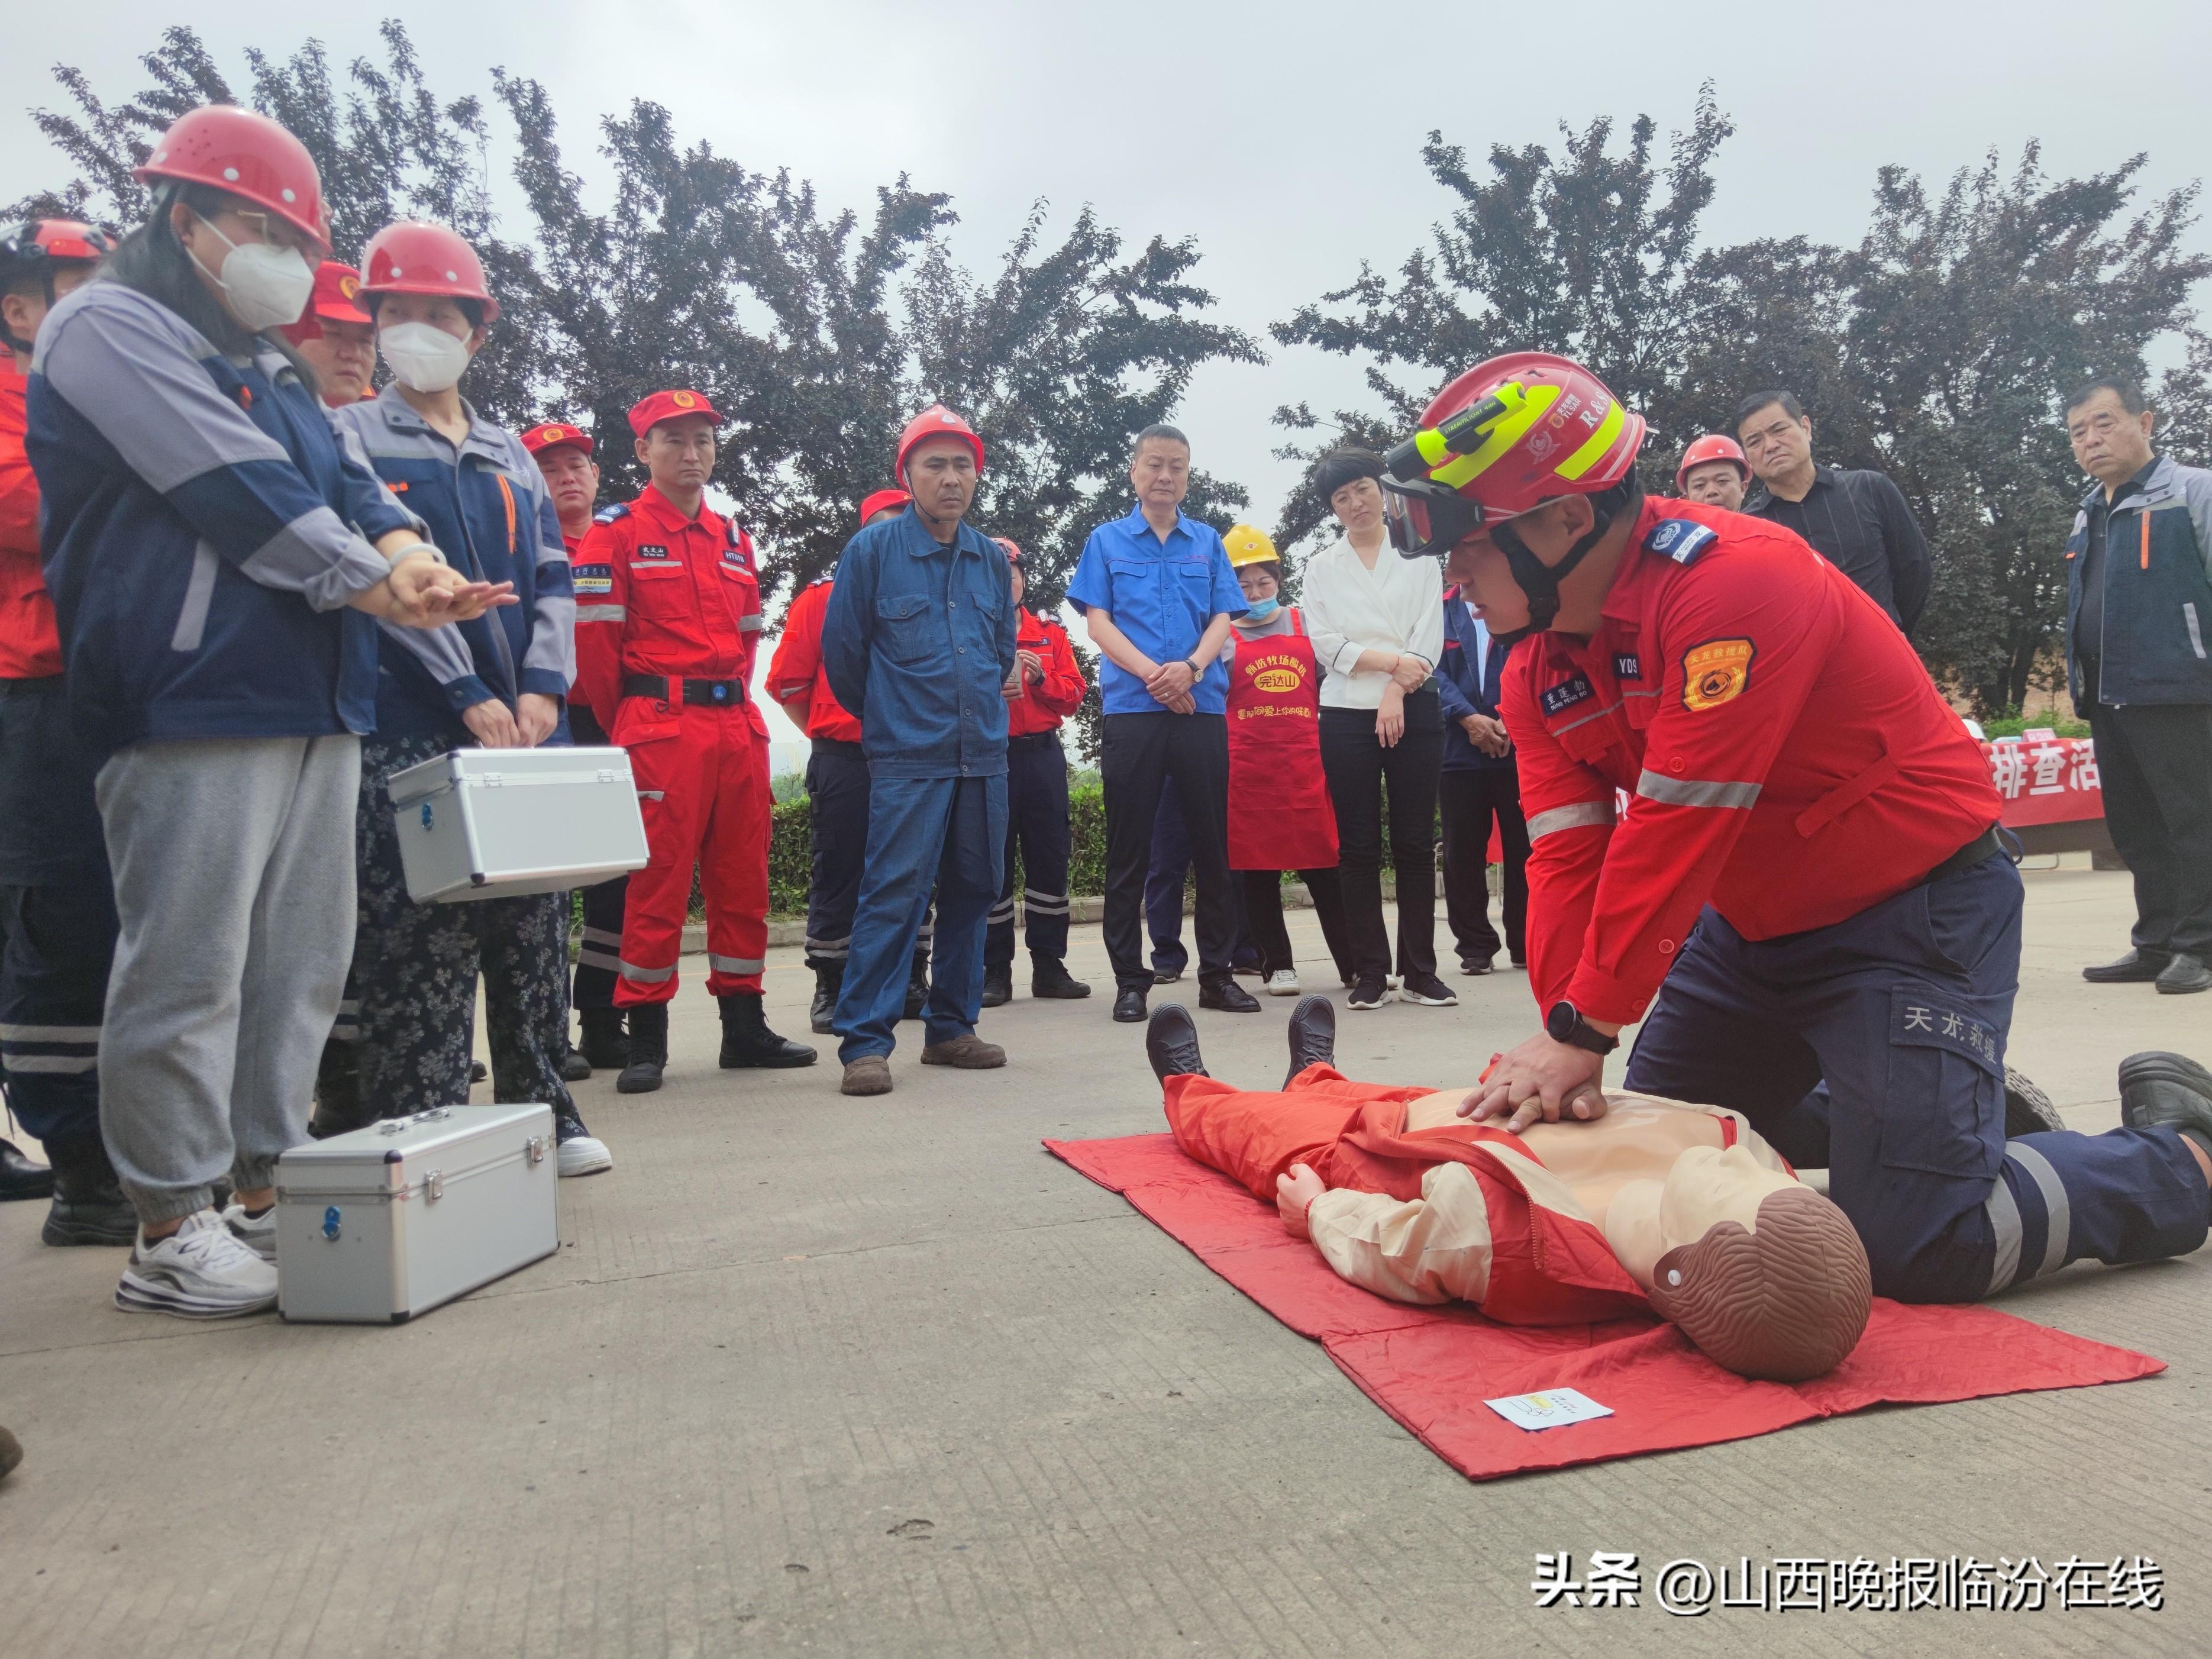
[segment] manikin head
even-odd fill
[[[1646,1291],[1656,1309],[1718,1365],[1751,1378],[1793,1382],[1823,1375],[1849,1354],[1864,1330],[1870,1308],[1871,1277],[1863,1247],[1847,1218],[1831,1200],[1790,1176],[1759,1164],[1746,1146],[1723,1151],[1698,1146],[1679,1155],[1664,1182],[1647,1179],[1626,1183],[1608,1206],[1603,1230],[1622,1266]]]

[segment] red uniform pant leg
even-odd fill
[[[744,710],[710,711],[720,724],[716,787],[701,856],[710,958],[708,988],[714,996],[760,992],[766,946],[769,886],[768,868],[773,807],[768,741],[756,732]]]
[[[716,759],[713,712],[680,708],[663,713],[641,700],[626,700],[614,734],[629,755],[648,844],[648,864],[629,876],[614,1005],[620,1007],[670,1000],[678,987],[677,969],[699,848],[713,805]]]
[[[1164,1088],[1164,1109],[1177,1145],[1188,1156],[1231,1176],[1256,1196],[1272,1202],[1276,1195],[1276,1178],[1301,1161],[1312,1166],[1332,1185],[1346,1184],[1331,1179],[1335,1145],[1343,1134],[1358,1125],[1363,1109],[1372,1102],[1403,1100],[1410,1092],[1405,1088],[1352,1082],[1319,1066],[1303,1072],[1290,1091],[1243,1091],[1212,1078],[1182,1075],[1169,1078]]]

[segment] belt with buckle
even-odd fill
[[[622,690],[624,696],[644,696],[665,702],[680,700],[685,705],[708,707],[729,707],[743,705],[746,700],[744,684],[738,679],[685,678],[675,681],[667,676],[627,674],[623,678]]]
[[[1929,872],[1917,885],[1929,885],[1982,862],[2000,851],[2002,844],[1996,826],[1993,824],[1972,841],[1955,852]]]

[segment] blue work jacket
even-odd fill
[[[863,725],[863,750],[874,776],[908,779],[1004,775],[1009,712],[1002,688],[1016,661],[1017,617],[1006,558],[997,544],[963,520],[950,548],[937,543],[912,509],[862,529],[842,551],[822,630],[820,655],[834,695]]]
[[[1127,517],[1098,526],[1088,538],[1066,597],[1080,613],[1101,608],[1136,648],[1160,665],[1191,659],[1214,615],[1242,616],[1249,607],[1231,568],[1219,535],[1210,526],[1178,514],[1176,526],[1163,542],[1136,507]],[[1102,710],[1108,714],[1169,712],[1152,696],[1140,678],[1101,655]],[[1224,714],[1229,677],[1222,661],[1206,663],[1191,690],[1197,713]]]
[[[1469,713],[1501,719],[1502,671],[1512,647],[1489,639],[1481,672],[1477,672],[1478,658],[1482,656],[1481,624],[1471,616],[1458,587],[1451,587],[1443,592],[1444,641],[1434,679],[1445,720],[1443,752],[1441,764],[1443,770],[1513,770],[1516,764],[1512,752],[1495,757],[1477,748],[1460,723]]]

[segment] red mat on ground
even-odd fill
[[[1866,1336],[1843,1365],[1816,1381],[1795,1386],[1750,1381],[1720,1369],[1656,1317],[1540,1328],[1498,1324],[1462,1304],[1424,1308],[1394,1303],[1340,1280],[1311,1247],[1285,1232],[1275,1212],[1226,1176],[1186,1157],[1166,1133],[1110,1139],[1042,1143],[1079,1172],[1128,1200],[1213,1270],[1293,1330],[1320,1341],[1333,1361],[1376,1403],[1462,1474],[1477,1480],[1741,1438],[1883,1402],[1928,1403],[2135,1379],[2164,1370],[2162,1360],[2066,1334],[1983,1306],[1912,1306],[1876,1297]],[[1483,1403],[1486,1399],[1571,1387],[1613,1410],[1613,1416],[1533,1432],[1515,1427]]]

